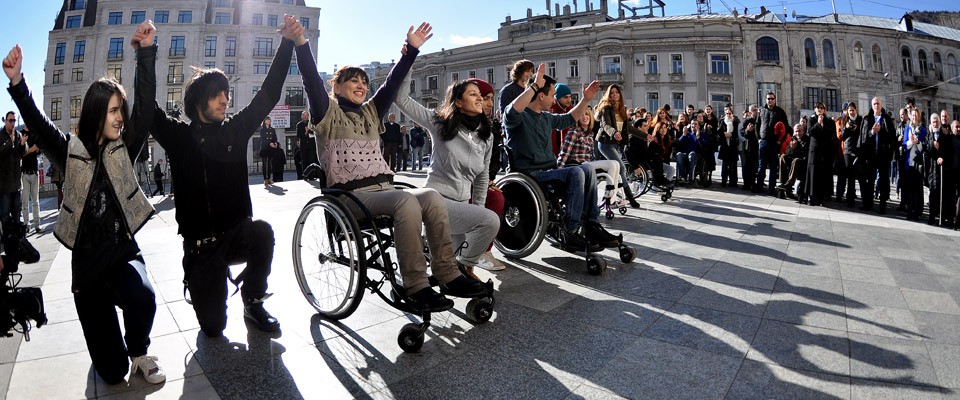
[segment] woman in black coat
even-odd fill
[[[736,187],[738,183],[737,168],[737,162],[739,158],[740,141],[739,130],[739,125],[740,121],[734,113],[732,104],[727,104],[724,108],[724,115],[723,119],[719,121],[719,125],[717,129],[719,145],[719,158],[722,162],[721,169],[721,179],[723,188],[729,185]]]
[[[826,108],[823,102],[817,102],[815,106],[816,116],[808,122],[807,132],[810,137],[810,145],[808,157],[808,165],[805,185],[809,196],[809,204],[813,206],[822,206],[823,199],[830,196],[832,191],[832,180],[831,167],[835,146],[833,145],[836,133],[836,126],[835,121],[826,115]]]

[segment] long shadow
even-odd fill
[[[667,211],[660,211],[664,214],[686,219],[698,223],[715,225],[737,229],[744,235],[758,235],[769,236],[787,239],[793,242],[801,242],[841,248],[850,248],[850,245],[814,237],[804,233],[775,228],[771,223],[761,222],[752,225],[728,221],[719,221],[715,218],[705,217],[680,213],[674,213]],[[735,241],[738,243],[750,243],[743,241]]]
[[[733,208],[745,209],[758,212],[788,215],[793,215],[790,213],[786,212],[743,203],[737,203],[725,202],[702,198],[687,198],[686,203],[698,203],[713,207],[721,208],[725,210],[733,210]],[[757,216],[753,214],[748,214],[749,217],[757,218]]]
[[[287,369],[281,357],[286,350],[283,346],[272,340],[268,334],[259,331],[252,326],[248,326],[247,343],[231,342],[224,336],[213,338],[207,337],[202,331],[198,331],[195,352],[188,362],[187,370],[191,370],[189,365],[197,362],[220,397],[226,399],[269,398],[299,399],[303,398],[293,378]]]

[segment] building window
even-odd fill
[[[65,57],[65,52],[66,42],[61,42],[56,44],[55,57],[54,62],[55,60],[55,65],[63,65]]]
[[[85,57],[85,40],[75,41],[75,46],[74,51],[73,62],[77,63],[79,62],[83,62]]]
[[[294,0],[283,0],[283,2],[282,3],[286,5],[294,5]]]
[[[803,101],[802,108],[807,109],[812,109],[814,105],[818,102],[822,101],[821,92],[821,88],[811,87],[804,87],[804,97]]]
[[[882,59],[882,53],[879,45],[874,44],[872,47],[872,55],[873,67],[875,72],[882,72],[884,71]],[[862,64],[862,58],[861,61],[861,69],[863,69]],[[861,50],[861,58],[862,56],[862,48]]]
[[[183,67],[183,62],[170,62],[168,66],[168,70],[167,81],[168,84],[181,84],[184,82]]]
[[[273,38],[255,37],[255,45],[253,53],[254,57],[273,57]]]
[[[108,25],[118,25],[122,24],[122,12],[112,12],[108,13]]]
[[[804,51],[805,63],[806,67],[816,68],[817,64],[815,44],[811,38],[807,38],[804,42]]]
[[[938,52],[934,52],[934,65],[933,69],[934,69],[935,78],[940,81],[944,81],[943,67],[941,54]]]
[[[459,74],[458,72],[455,72],[451,73],[451,80],[452,82],[456,82],[459,81]]]
[[[230,86],[228,94],[228,108],[234,108],[235,104],[234,99],[235,101],[235,87]]]
[[[51,84],[58,84],[62,83],[63,79],[64,70],[63,69],[53,70],[52,80]]]
[[[652,54],[646,56],[647,67],[646,72],[648,74],[659,74],[658,59],[658,55]]]
[[[268,14],[267,19],[268,26],[273,27],[277,27],[278,25],[278,15],[274,14]]]
[[[81,82],[83,79],[83,69],[79,67],[77,67],[72,69],[72,74],[71,76],[72,82]]]
[[[413,78],[410,79],[409,90],[409,94],[411,95],[415,94],[416,88],[416,80]]]
[[[261,62],[257,61],[259,62],[254,62],[254,74],[267,74],[268,70],[269,70],[270,64],[269,62]]]
[[[672,108],[676,110],[684,110],[685,105],[684,104],[684,93],[680,92],[673,92],[672,95]]]
[[[236,63],[233,61],[228,61],[224,62],[224,73],[228,75],[235,75],[236,73]]]
[[[122,83],[122,64],[118,63],[107,64],[107,76],[115,80],[119,83]]]
[[[51,120],[56,121],[61,119],[61,103],[62,101],[60,97],[56,97],[51,99],[51,103],[50,107],[51,111]]]
[[[143,22],[144,22],[145,18],[146,11],[133,11],[131,14],[131,24],[139,24]]]
[[[80,113],[81,107],[81,96],[71,96],[70,101],[70,118],[78,118]]]
[[[192,23],[192,11],[180,11],[178,15],[178,23]]]
[[[659,92],[647,92],[647,110],[655,110],[659,109]]]
[[[905,47],[901,49],[902,65],[902,69],[905,75],[913,75],[912,62],[911,53],[909,48]]]
[[[173,36],[171,39],[171,46],[169,50],[169,56],[174,57],[185,57],[185,36]]]
[[[919,74],[924,77],[928,76],[929,70],[927,56],[925,51],[921,49],[918,52],[918,60]]]
[[[168,23],[169,19],[169,11],[165,10],[157,10],[156,12],[155,10],[155,15],[154,22],[156,23],[160,23],[164,24]]]
[[[711,100],[710,104],[712,105],[715,110],[722,110],[728,104],[732,104],[732,96],[729,94],[722,94],[712,93],[711,96]]]
[[[84,9],[85,7],[86,0],[72,0],[70,9],[71,11],[80,10]]]
[[[300,73],[299,68],[295,59],[293,59],[288,69],[288,75],[300,75]]]
[[[230,7],[230,0],[215,0],[215,7]]]
[[[492,84],[492,83],[496,82],[494,80],[494,68],[487,68],[486,70],[487,82]]]
[[[476,70],[469,70],[468,73],[468,78],[471,79],[476,78]]]
[[[215,14],[215,18],[214,23],[223,25],[230,24],[230,14],[228,13],[222,12],[218,12]]]
[[[710,73],[714,75],[730,75],[730,54],[710,54],[710,60],[711,66]]]
[[[252,17],[252,24],[254,25],[258,25],[258,26],[263,24],[263,14],[259,13],[254,13]]]
[[[206,36],[205,39],[204,55],[207,57],[216,57],[217,40],[217,36]]]
[[[212,69],[216,68],[216,61],[204,61],[204,68],[207,69]]]
[[[826,106],[828,111],[835,112],[841,112],[839,98],[839,91],[836,89],[831,89],[827,88],[823,90],[823,100]]]
[[[825,68],[834,69],[836,68],[835,62],[834,49],[832,43],[829,39],[824,39],[822,43],[823,49],[823,64]]]
[[[579,77],[579,71],[578,60],[576,59],[570,59],[572,60],[568,60],[569,68],[568,77],[575,78],[575,77]]]
[[[549,61],[551,62],[547,62],[547,71],[546,73],[548,76],[556,78],[557,77],[556,72],[556,62],[554,61]]]
[[[226,37],[225,53],[225,57],[236,57],[236,37]]]
[[[304,92],[303,87],[288,87],[286,91],[286,96],[285,103],[288,105],[298,107],[304,106]]]
[[[119,60],[123,58],[123,38],[110,38],[109,44],[108,55],[108,60]]]
[[[757,99],[756,103],[762,107],[766,102],[765,100],[767,93],[772,92],[776,95],[779,100],[780,96],[780,85],[776,83],[768,82],[757,82]]]
[[[309,30],[310,24],[309,25],[310,19],[306,17],[302,17],[301,16],[300,21],[303,26],[305,30]]]
[[[853,56],[854,68],[857,70],[865,70],[865,63],[864,50],[862,44],[859,42],[854,43]]]
[[[756,44],[757,60],[760,61],[766,61],[779,62],[780,58],[778,41],[771,37],[765,36],[757,40]]]
[[[170,111],[178,108],[182,101],[182,88],[177,87],[167,89],[166,105],[166,110]]]
[[[604,73],[621,73],[621,56],[607,56],[602,58],[602,62],[603,68]]]
[[[68,18],[67,16],[65,28],[68,29],[79,28],[81,25],[81,16],[69,16]]]
[[[671,54],[671,74],[683,74],[683,58],[682,54]]]
[[[960,76],[960,65],[954,55],[950,54],[947,58],[947,75],[948,79],[954,79]],[[960,84],[960,82],[954,81],[954,83]]]
[[[427,89],[430,90],[436,91],[438,88],[438,76],[436,75],[432,75],[427,77]]]

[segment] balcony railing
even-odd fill
[[[622,73],[599,73],[597,79],[602,83],[617,83],[623,81]]]

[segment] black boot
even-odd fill
[[[878,213],[881,214],[886,214],[886,210],[887,202],[886,200],[880,200],[879,205]]]
[[[244,318],[260,330],[266,332],[274,332],[280,329],[279,321],[267,312],[263,306],[263,301],[270,295],[267,295],[260,298],[246,298],[243,300],[244,304]]]

